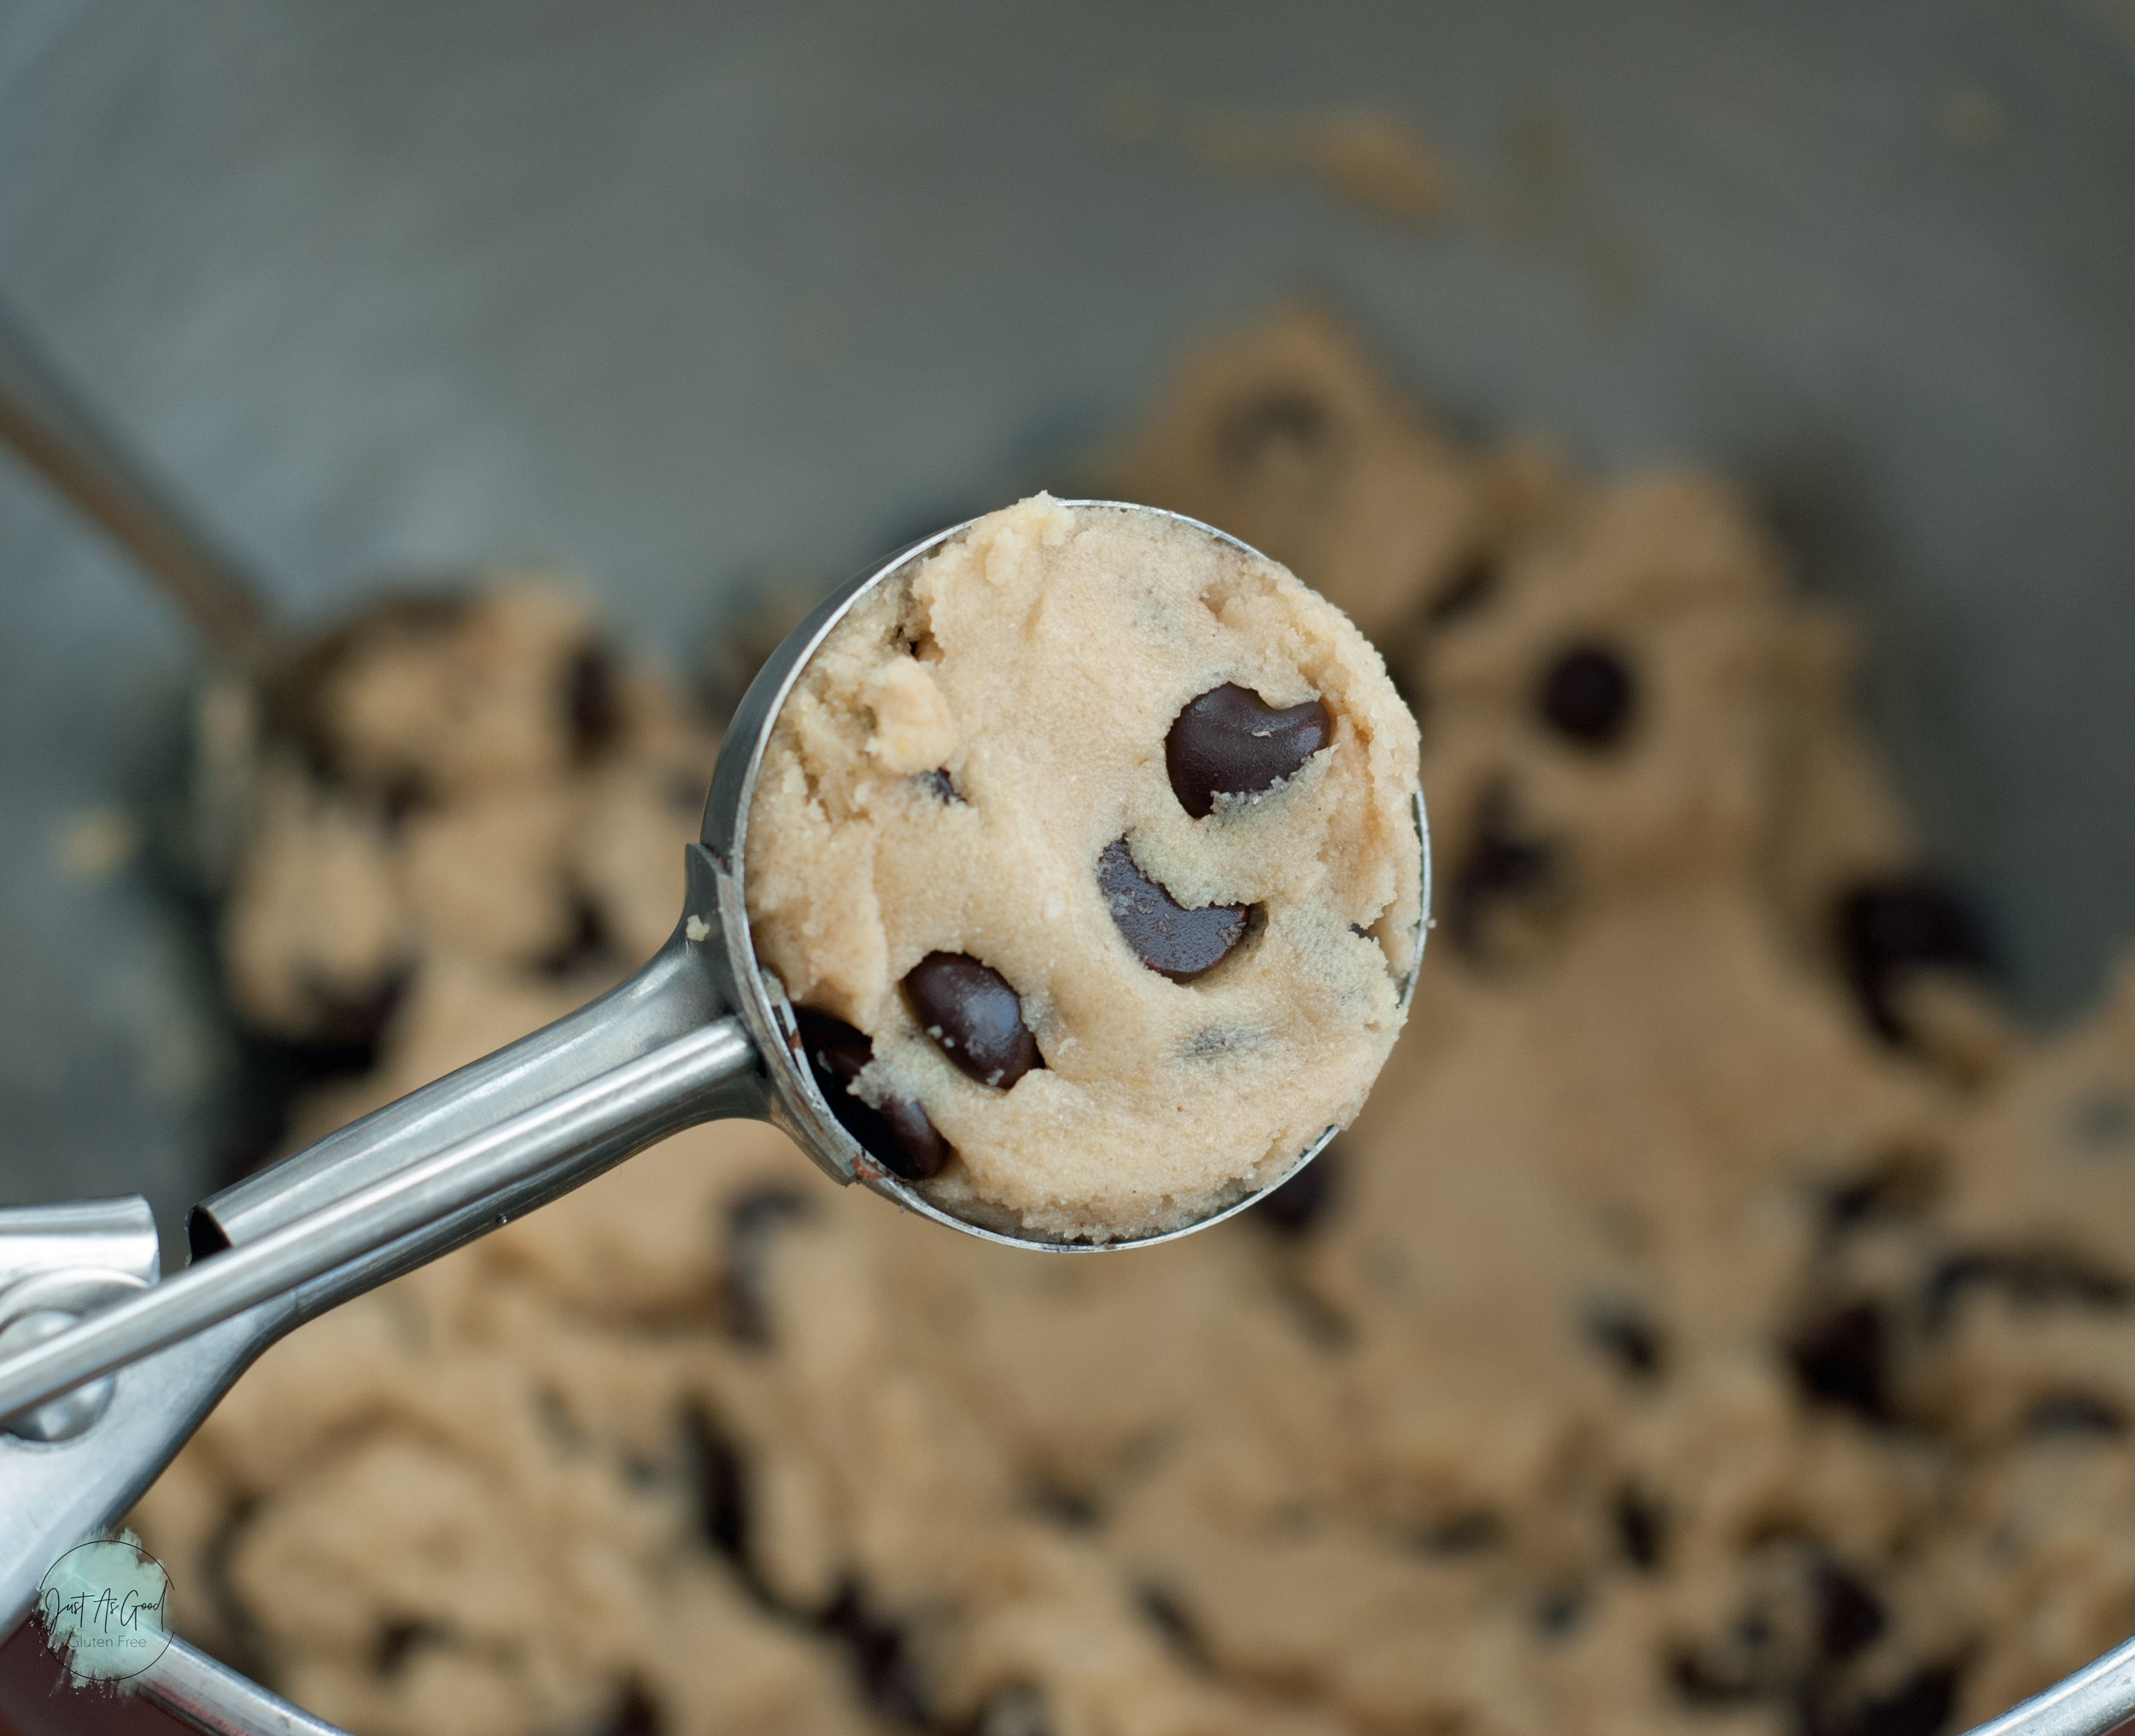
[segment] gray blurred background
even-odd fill
[[[899,539],[1048,479],[1136,412],[1180,345],[1303,291],[1342,309],[1459,430],[1549,430],[1585,465],[1693,456],[1761,497],[1811,590],[1853,604],[1873,629],[1869,709],[1942,866],[1984,905],[2022,1010],[2049,1020],[2095,992],[2111,946],[2135,936],[2135,0],[1917,0],[1755,7],[1699,0],[1348,5],[669,4],[559,0],[371,0],[356,7],[252,0],[9,0],[0,9],[0,294],[177,494],[262,576],[287,618],[323,622],[388,576],[526,557],[587,573],[627,642],[685,672],[754,591],[775,582],[827,585]],[[148,1189],[168,1226],[205,1188],[217,1095],[231,1077],[195,948],[128,839],[149,793],[168,784],[194,647],[184,628],[91,534],[0,463],[0,1200]],[[1345,102],[1383,108],[1433,140],[1463,188],[1464,218],[1426,231],[1375,222],[1301,177],[1222,178],[1178,148],[1182,125],[1213,104],[1276,115]]]

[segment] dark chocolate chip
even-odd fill
[[[1589,1341],[1616,1361],[1623,1372],[1636,1378],[1649,1379],[1659,1374],[1664,1362],[1664,1343],[1658,1329],[1644,1312],[1624,1304],[1609,1303],[1593,1306],[1584,1313],[1583,1326]]]
[[[434,793],[426,780],[415,773],[404,773],[389,779],[378,797],[379,822],[389,838],[398,839],[404,832],[408,820],[430,804]]]
[[[590,757],[612,739],[622,722],[622,708],[612,659],[599,643],[588,643],[576,652],[566,669],[564,687],[564,706],[575,747],[582,757]]]
[[[964,799],[956,788],[949,773],[945,769],[933,769],[917,774],[915,780],[927,793],[934,799],[945,804],[962,804]]]
[[[705,1543],[748,1575],[747,1493],[743,1460],[732,1442],[704,1410],[692,1406],[683,1415],[684,1441],[695,1486],[699,1535]]]
[[[1257,795],[1294,774],[1332,738],[1332,720],[1324,703],[1317,698],[1288,708],[1271,707],[1248,688],[1228,683],[1196,697],[1180,711],[1166,736],[1166,761],[1171,785],[1180,804],[1196,819],[1212,812],[1217,795]]]
[[[767,1293],[767,1265],[772,1234],[781,1226],[804,1219],[814,1208],[813,1197],[786,1186],[757,1189],[732,1202],[727,1209],[727,1232],[719,1283],[728,1329],[739,1341],[756,1347],[768,1347],[773,1340]]]
[[[895,1722],[921,1727],[927,1721],[927,1709],[916,1673],[907,1656],[902,1632],[871,1614],[854,1586],[847,1584],[821,1619],[825,1631],[847,1645],[856,1675],[866,1698],[878,1713]]]
[[[358,997],[321,1004],[317,1026],[309,1038],[294,1040],[247,1030],[239,1023],[232,1078],[220,1109],[221,1124],[210,1137],[220,1185],[228,1185],[250,1174],[279,1153],[300,1100],[319,1085],[362,1075],[376,1069],[386,1030],[404,999],[408,977],[395,973]],[[213,1250],[219,1231],[206,1214],[196,1210],[188,1223],[203,1241],[194,1248],[196,1256]]]
[[[1498,1515],[1486,1509],[1474,1509],[1455,1514],[1426,1528],[1418,1540],[1424,1552],[1435,1557],[1458,1557],[1475,1554],[1494,1546],[1504,1540],[1505,1526]]]
[[[1950,1256],[1938,1268],[1929,1283],[1927,1301],[1927,1323],[1933,1329],[1945,1325],[1955,1304],[1968,1292],[1988,1287],[1999,1289],[2013,1301],[2028,1306],[2068,1305],[2111,1312],[2127,1306],[2131,1300],[2131,1286],[2126,1279],[2063,1251],[2032,1249],[2019,1251],[1969,1251]]]
[[[1892,1003],[1892,991],[1906,971],[1927,967],[1985,973],[1992,959],[1981,924],[1962,898],[1950,887],[1927,875],[1914,874],[1863,883],[1847,890],[1840,899],[1836,916],[1839,943],[1849,979],[1870,1027],[1892,1042],[1902,1041],[1904,1034]]]
[[[905,975],[902,985],[921,1023],[958,1069],[980,1083],[1007,1090],[1043,1061],[1034,1038],[1023,1020],[1020,998],[1001,974],[968,955],[936,951],[927,955]]]
[[[1916,1216],[1931,1202],[1945,1165],[1939,1155],[1933,1150],[1901,1146],[1857,1177],[1833,1187],[1824,1198],[1826,1228],[1835,1236],[1843,1236],[1870,1223]]]
[[[1670,1676],[1677,1692],[1692,1704],[1703,1706],[1725,1705],[1758,1697],[1761,1683],[1740,1668],[1737,1660],[1728,1658],[1717,1663],[1696,1650],[1687,1649],[1678,1651],[1670,1661]]]
[[[391,1677],[405,1669],[412,1655],[422,1645],[436,1644],[446,1637],[436,1625],[417,1621],[404,1621],[389,1623],[382,1632],[373,1654],[373,1668],[379,1675]]]
[[[1182,1660],[1197,1669],[1210,1669],[1210,1660],[1204,1640],[1180,1604],[1164,1587],[1146,1581],[1136,1587],[1136,1604],[1141,1614],[1155,1628]]]
[[[537,962],[541,973],[554,979],[572,976],[605,962],[610,947],[598,909],[589,899],[581,897],[574,902],[572,932],[567,940]]]
[[[1584,1599],[1577,1592],[1568,1590],[1557,1590],[1544,1594],[1536,1603],[1534,1612],[1535,1625],[1539,1633],[1547,1639],[1559,1639],[1569,1634],[1578,1624],[1585,1611]]]
[[[2086,1437],[2096,1440],[2119,1438],[2126,1433],[2126,1417],[2116,1406],[2091,1394],[2062,1392],[2040,1400],[2032,1409],[2025,1420],[2024,1433],[2035,1436]]]
[[[1667,1517],[1661,1506],[1636,1488],[1626,1486],[1617,1495],[1612,1514],[1617,1544],[1626,1559],[1641,1570],[1651,1571],[1659,1567]]]
[[[1816,1574],[1816,1644],[1821,1656],[1828,1663],[1841,1663],[1855,1656],[1881,1635],[1887,1626],[1887,1616],[1881,1601],[1859,1581],[1834,1563],[1821,1563]]]
[[[1636,696],[1631,670],[1619,652],[1600,645],[1583,644],[1563,651],[1546,670],[1536,694],[1537,710],[1550,726],[1567,739],[1585,747],[1600,748],[1616,742],[1629,722]]]
[[[627,1682],[619,1692],[614,1711],[601,1728],[601,1736],[660,1736],[665,1726],[658,1704],[637,1682]]]
[[[1124,939],[1143,964],[1176,982],[1184,982],[1204,973],[1223,961],[1246,935],[1249,907],[1212,905],[1190,910],[1179,906],[1166,890],[1140,872],[1123,837],[1108,846],[1099,858],[1097,872],[1099,888]]]
[[[1486,788],[1478,802],[1473,835],[1468,851],[1455,870],[1448,909],[1448,932],[1457,947],[1471,959],[1482,954],[1487,916],[1496,905],[1540,897],[1553,888],[1559,873],[1559,853],[1553,845],[1520,833],[1508,786],[1499,781]]]
[[[1465,564],[1437,591],[1424,610],[1425,623],[1433,629],[1443,629],[1478,612],[1489,601],[1497,587],[1496,565],[1490,556],[1482,553]]]
[[[1804,1736],[1939,1736],[1948,1728],[1956,1698],[1957,1672],[1951,1665],[1935,1665],[1919,1669],[1888,1695],[1867,1701],[1828,1721],[1820,1721]]]
[[[2135,1135],[2135,1105],[2124,1092],[2104,1088],[2079,1096],[2070,1106],[2063,1123],[2068,1137],[2090,1154],[2116,1157]]]
[[[1033,1491],[1031,1505],[1040,1514],[1068,1529],[1086,1530],[1097,1528],[1102,1516],[1097,1502],[1090,1494],[1059,1486],[1044,1485]]]
[[[1789,1360],[1800,1387],[1808,1396],[1848,1409],[1870,1420],[1886,1420],[1889,1416],[1889,1332],[1882,1311],[1872,1302],[1862,1301],[1842,1305],[1811,1320],[1787,1345]]]
[[[1235,468],[1249,469],[1272,450],[1284,447],[1307,453],[1321,445],[1326,435],[1330,418],[1322,402],[1301,391],[1279,389],[1242,406],[1224,420],[1218,441],[1223,459]]]
[[[797,1023],[805,1052],[833,1113],[854,1139],[895,1174],[909,1180],[925,1180],[939,1172],[951,1154],[949,1148],[918,1103],[895,1099],[879,1110],[852,1094],[849,1086],[872,1059],[872,1041],[863,1032],[828,1015],[806,1009],[797,1009]]]
[[[1336,1152],[1331,1146],[1256,1202],[1250,1211],[1258,1221],[1286,1238],[1300,1236],[1323,1219],[1339,1189]]]

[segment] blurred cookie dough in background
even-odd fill
[[[730,1122],[683,1133],[566,1199],[325,1318],[267,1353],[143,1501],[132,1523],[171,1572],[178,1630],[362,1735],[932,1730],[1000,1736],[1459,1730],[1501,1736],[1922,1736],[1986,1717],[2123,1638],[2134,1621],[2135,979],[2060,1035],[2019,1037],[1985,989],[1986,939],[1926,867],[1847,705],[1853,644],[1843,620],[1800,601],[1756,518],[1723,483],[1692,471],[1585,479],[1534,444],[1453,441],[1325,317],[1296,311],[1191,357],[1095,488],[1205,518],[1290,566],[1373,637],[1420,722],[1440,922],[1408,1027],[1359,1120],[1315,1166],[1243,1221],[1120,1259],[1042,1260],[945,1233],[828,1185],[772,1130]],[[565,593],[501,584],[371,617],[267,707],[222,932],[231,999],[254,1026],[371,1065],[301,1101],[287,1142],[316,1135],[577,1004],[664,939],[716,739],[714,722],[613,657]]]

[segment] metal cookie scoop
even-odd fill
[[[717,766],[699,843],[687,846],[687,891],[677,928],[657,956],[627,982],[573,1014],[359,1121],[196,1207],[188,1223],[193,1263],[178,1276],[156,1283],[154,1226],[142,1201],[0,1211],[0,1633],[20,1619],[40,1575],[61,1551],[126,1511],[254,1357],[301,1323],[570,1190],[634,1152],[690,1125],[729,1116],[771,1120],[839,1183],[859,1182],[906,1209],[991,1241],[1056,1253],[1097,1245],[1019,1237],[944,1212],[855,1142],[822,1096],[781,984],[756,962],[742,884],[750,806],[763,751],[787,693],[817,646],[856,603],[964,529],[958,525],[908,547],[825,600],[781,645],[746,693]],[[1309,1161],[1326,1143],[1323,1134],[1261,1189],[1243,1190],[1191,1226],[1104,1246],[1148,1246],[1233,1215]],[[1426,911],[1430,867],[1420,800],[1415,809]],[[1414,988],[1414,965],[1399,991],[1404,1008]]]

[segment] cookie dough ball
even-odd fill
[[[804,1012],[806,1039],[834,1105],[873,1153],[965,1219],[1046,1237],[1111,1240],[1184,1226],[1266,1181],[1325,1131],[1354,1118],[1402,1021],[1399,991],[1420,946],[1415,728],[1375,652],[1347,618],[1280,568],[1184,522],[1123,508],[1065,506],[1042,494],[991,516],[854,608],[817,652],[787,701],[767,747],[748,821],[745,886],[757,955]]]

